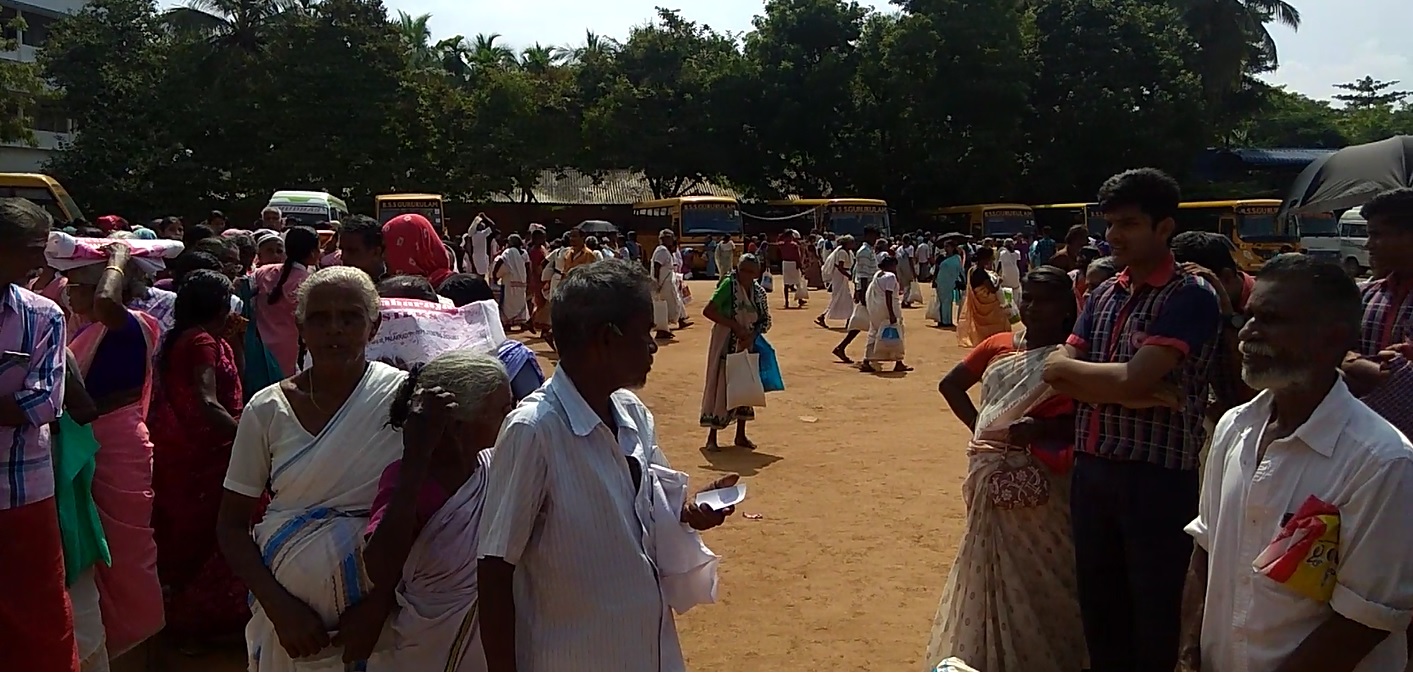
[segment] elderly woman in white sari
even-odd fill
[[[501,313],[503,321],[508,327],[518,325],[525,330],[529,330],[530,314],[527,295],[530,266],[528,257],[523,248],[523,242],[519,235],[513,234],[507,238],[507,246],[496,258],[492,271],[492,278],[498,280],[502,288]]]
[[[472,351],[455,351],[439,356],[407,378],[389,413],[389,424],[402,430],[404,455],[385,470],[374,503],[364,558],[373,589],[370,599],[392,623],[386,630],[368,623],[359,627],[379,629],[393,647],[369,667],[381,671],[487,671],[475,610],[477,606],[476,555],[486,476],[498,432],[514,402],[506,369],[496,357]],[[376,633],[341,638],[347,663],[367,656],[379,642]]]
[[[878,372],[876,363],[890,361],[895,363],[893,372],[908,372],[914,369],[904,363],[904,333],[901,300],[903,291],[896,273],[899,260],[884,251],[879,257],[879,269],[874,275],[865,294],[866,307],[870,323],[865,358],[860,367],[861,371],[868,373]]]
[[[217,527],[217,541],[233,572],[246,583],[255,599],[245,637],[250,671],[340,670],[364,666],[345,666],[339,649],[330,646],[336,637],[369,632],[358,624],[382,624],[365,600],[371,588],[362,560],[365,529],[381,471],[402,455],[402,435],[386,426],[386,415],[407,374],[392,366],[366,360],[365,349],[379,325],[378,296],[371,279],[358,268],[339,266],[316,271],[299,287],[294,315],[313,366],[254,394],[241,416],[231,455]],[[250,525],[266,492],[270,497],[269,507],[252,532]]]
[[[754,407],[738,407],[730,410],[727,406],[726,360],[729,354],[752,349],[757,336],[769,331],[771,324],[766,292],[758,282],[763,267],[755,255],[746,254],[739,259],[735,271],[723,277],[703,310],[703,316],[712,321],[712,331],[708,348],[703,397],[699,421],[709,431],[705,449],[712,452],[720,451],[717,433],[734,423],[736,427],[734,443],[738,448],[754,450],[757,445],[746,436],[746,422],[755,419]]]

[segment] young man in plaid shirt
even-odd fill
[[[1351,353],[1342,368],[1352,392],[1407,436],[1413,436],[1413,366],[1407,359],[1413,352],[1413,296],[1409,293],[1413,288],[1413,189],[1401,188],[1381,193],[1360,209],[1368,224],[1367,247],[1372,268],[1387,275],[1366,285],[1363,290],[1363,320],[1357,353]]]
[[[1135,169],[1113,176],[1100,188],[1098,203],[1108,224],[1107,239],[1123,272],[1092,290],[1065,350],[1055,352],[1045,366],[1045,381],[1077,400],[1076,460],[1072,481],[1071,508],[1081,611],[1093,671],[1169,671],[1176,665],[1184,580],[1193,545],[1183,528],[1197,515],[1199,454],[1205,438],[1203,421],[1221,317],[1216,290],[1201,277],[1182,270],[1169,248],[1181,194],[1175,180],[1155,169]]]

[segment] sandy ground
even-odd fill
[[[732,448],[710,455],[702,450],[706,432],[698,427],[702,377],[710,326],[699,314],[715,283],[690,282],[695,299],[689,311],[698,324],[677,333],[677,340],[662,345],[642,397],[655,414],[660,442],[674,466],[690,473],[696,487],[727,471],[739,473],[750,494],[736,515],[706,538],[710,547],[722,556],[719,604],[692,610],[677,621],[690,670],[753,671],[814,670],[918,670],[921,665],[936,604],[958,542],[963,519],[960,485],[965,468],[966,428],[952,416],[936,389],[938,379],[964,355],[952,332],[931,328],[921,307],[904,311],[909,363],[918,370],[905,375],[868,375],[835,361],[829,352],[842,336],[842,330],[821,330],[812,320],[827,304],[827,293],[815,290],[807,310],[783,310],[781,294],[772,295],[774,327],[768,335],[780,358],[787,390],[773,394],[747,432],[760,448],[754,452]],[[190,659],[162,651],[160,668],[192,670],[243,670],[243,653],[233,650]],[[142,657],[129,655],[116,668],[142,669]],[[848,351],[857,359],[862,355],[865,337],[861,335]],[[748,512],[763,515],[759,520],[743,519]],[[721,443],[730,444],[731,432],[722,433]]]

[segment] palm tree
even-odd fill
[[[1278,66],[1277,46],[1267,26],[1273,22],[1295,29],[1299,29],[1301,18],[1298,9],[1284,0],[1186,0],[1185,22],[1201,49],[1202,73],[1204,84],[1210,95],[1233,91],[1244,87],[1244,76],[1256,71],[1273,70]]]
[[[475,67],[484,68],[504,67],[517,64],[517,60],[514,51],[507,47],[495,43],[503,36],[497,33],[491,34],[479,34],[463,47],[468,53],[470,63]]]
[[[619,44],[614,40],[598,34],[590,30],[586,30],[584,42],[576,46],[568,46],[556,48],[560,56],[561,63],[580,63],[593,58],[612,54],[619,48]]]
[[[301,10],[305,6],[298,0],[188,0],[187,4],[166,11],[163,18],[173,30],[189,32],[202,36],[215,48],[233,48],[245,52],[255,52],[263,48],[273,24],[290,12]]]
[[[537,42],[533,45],[522,50],[518,64],[527,71],[540,74],[547,72],[562,61],[562,54],[556,49],[544,46]]]
[[[405,45],[409,61],[412,66],[419,69],[433,67],[438,65],[437,54],[431,44],[431,33],[429,25],[431,14],[422,14],[415,17],[399,9],[397,17],[392,23]]]

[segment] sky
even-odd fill
[[[506,44],[519,48],[538,42],[545,45],[558,46],[582,43],[586,30],[618,39],[625,38],[631,27],[651,18],[657,5],[680,9],[686,17],[724,31],[743,32],[751,28],[751,18],[762,11],[762,0],[535,0],[384,0],[392,15],[399,9],[413,15],[430,14],[434,38],[499,33]],[[1335,92],[1334,83],[1348,82],[1369,75],[1379,80],[1396,80],[1413,90],[1413,41],[1408,40],[1408,32],[1413,24],[1413,0],[1291,0],[1302,13],[1302,28],[1298,31],[1273,27],[1282,66],[1266,79],[1315,98],[1325,99]],[[890,9],[886,0],[860,0],[864,4],[882,10]],[[177,4],[176,0],[163,0],[164,5]]]

